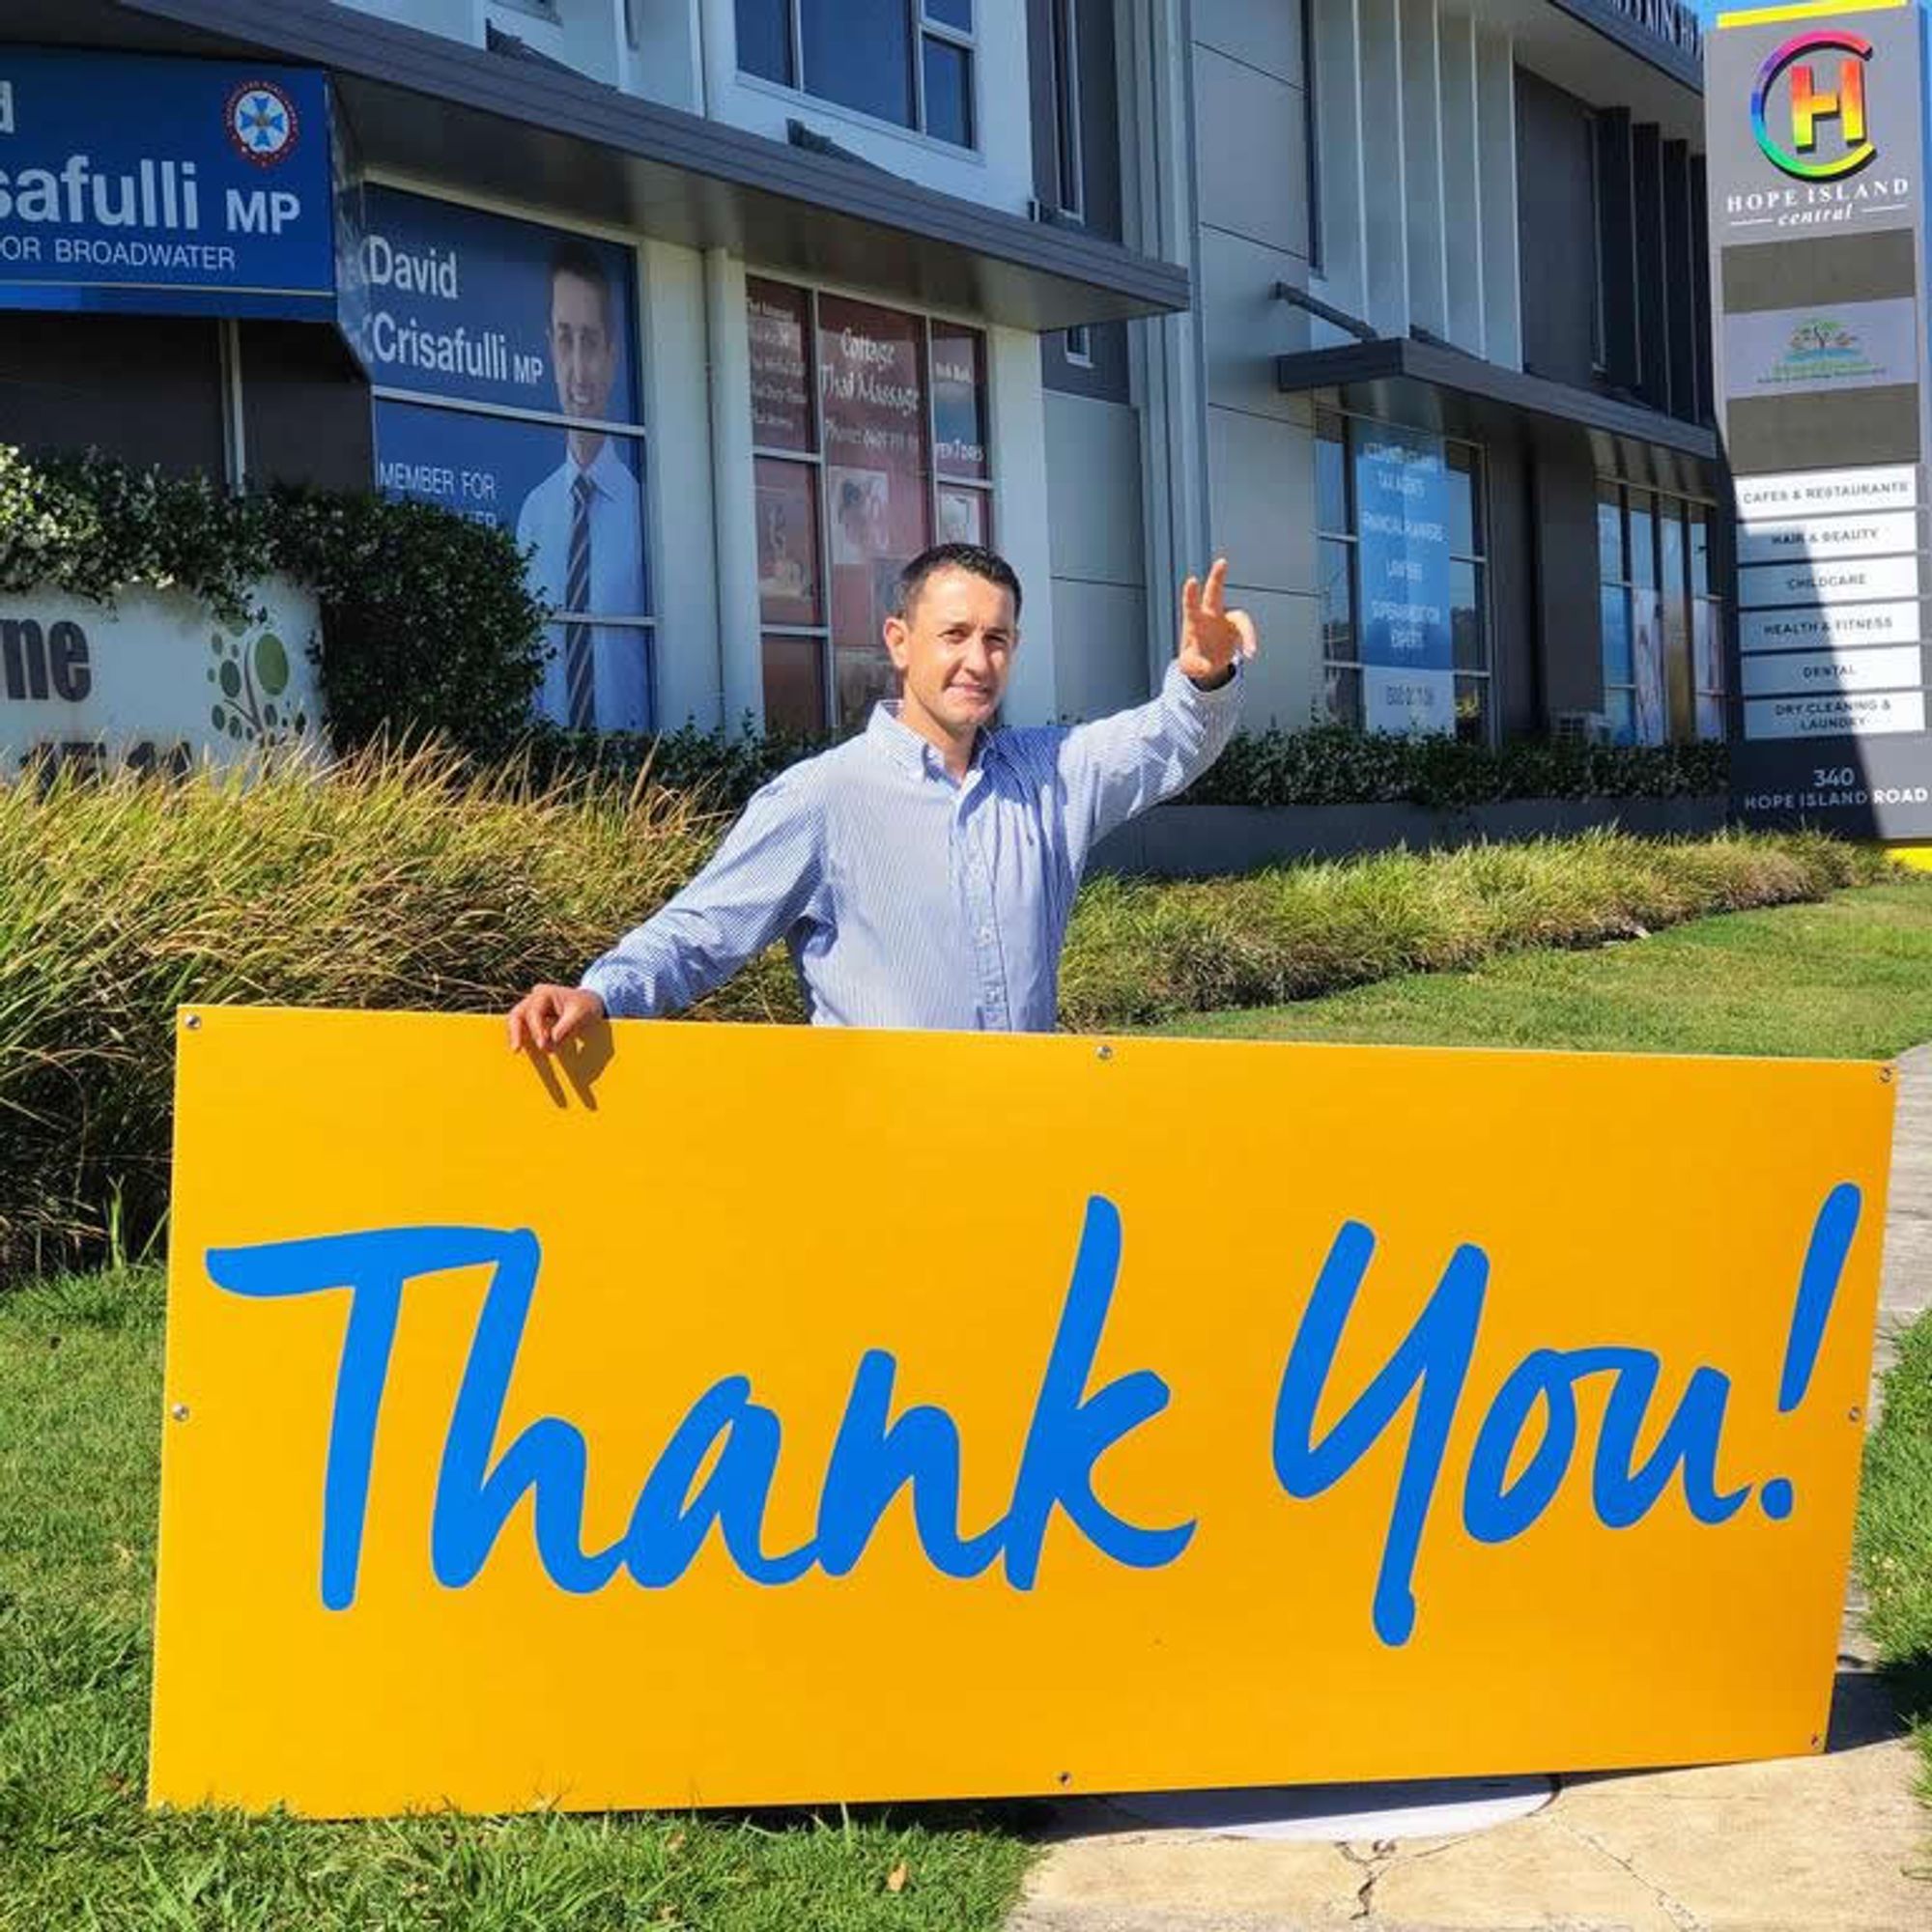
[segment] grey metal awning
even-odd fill
[[[1281,355],[1277,359],[1277,387],[1289,394],[1334,387],[1346,405],[1385,419],[1446,432],[1492,434],[1503,420],[1524,415],[1709,463],[1719,460],[1716,431],[1645,407],[1493,364],[1436,343],[1391,337]]]
[[[0,36],[9,41],[220,56],[269,57],[329,71],[361,164],[430,179],[696,247],[724,247],[760,267],[833,279],[923,305],[950,307],[1034,331],[1184,309],[1190,300],[1187,271],[1075,228],[1044,225],[924,187],[864,162],[808,151],[621,92],[574,72],[408,28],[327,0],[7,0]]]

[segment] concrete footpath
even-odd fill
[[[1932,1932],[1932,1813],[1912,1795],[1918,1762],[1870,1670],[1855,1598],[1847,1606],[1828,1749],[1818,1756],[1756,1764],[1561,1778],[1549,1803],[1530,1815],[1462,1836],[1296,1843],[1148,1828],[1104,1800],[1060,1806],[1052,1844],[1007,1932],[1322,1932],[1352,1925],[1391,1932]],[[1932,1045],[1902,1055],[1880,1321],[1880,1365],[1890,1361],[1889,1335],[1932,1301]]]

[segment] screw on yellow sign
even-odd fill
[[[951,1036],[624,1023],[561,1069],[507,1055],[496,1020],[213,1009],[184,1019],[180,1055],[152,1796],[311,1811],[725,1804],[1542,1771],[1781,1754],[1817,1747],[1827,1719],[1869,1370],[1892,1091],[1877,1065]]]

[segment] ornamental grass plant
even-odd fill
[[[478,777],[474,765],[439,752],[368,750],[329,769],[289,762],[250,776],[206,770],[177,783],[123,777],[0,787],[0,1274],[94,1260],[109,1244],[139,1252],[165,1211],[175,1009],[195,1002],[499,1012],[536,979],[570,979],[696,870],[726,822],[704,792],[590,779],[544,787],[520,766]],[[1514,948],[1596,943],[1712,911],[1808,898],[1881,875],[1886,861],[1816,836],[1653,842],[1598,833],[1579,839],[1282,867],[1246,878],[1186,885],[1094,880],[1076,907],[1063,983],[1063,1022],[1079,1030],[1130,1025],[1228,1006],[1292,1000],[1405,972],[1463,966]],[[703,1005],[699,1017],[798,1019],[800,1002],[781,952],[774,952]]]
[[[0,786],[0,1271],[88,1257],[111,1227],[136,1248],[156,1227],[165,1200],[175,1009],[190,1002],[497,1010],[535,979],[569,977],[694,871],[717,835],[716,819],[693,794],[582,782],[539,792],[515,771],[478,778],[440,753],[369,750],[329,770],[289,762],[252,778],[207,769],[175,785],[132,778]],[[721,994],[712,1010],[745,1018],[796,1010],[787,977],[774,960]]]
[[[1697,839],[1648,840],[1605,830],[1577,837],[1276,867],[1237,879],[1180,882],[1095,878],[1083,890],[1062,967],[1062,1023],[1080,1030],[1169,1021],[1184,1013],[1294,1001],[1401,975],[1464,969],[1506,952],[1533,948],[1588,946],[1635,936],[1706,914],[1810,899],[1887,876],[1893,865],[1883,854],[1813,834],[1773,836],[1732,833]]]

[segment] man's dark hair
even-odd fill
[[[929,547],[905,565],[897,578],[893,614],[902,621],[908,619],[929,577],[948,568],[963,570],[1007,590],[1012,596],[1016,620],[1021,610],[1022,594],[1019,578],[1004,557],[982,546],[952,542]]]
[[[590,284],[597,294],[607,335],[614,339],[615,326],[614,293],[604,262],[594,250],[581,241],[570,240],[559,243],[551,255],[550,271],[553,290],[558,276],[568,274]]]

